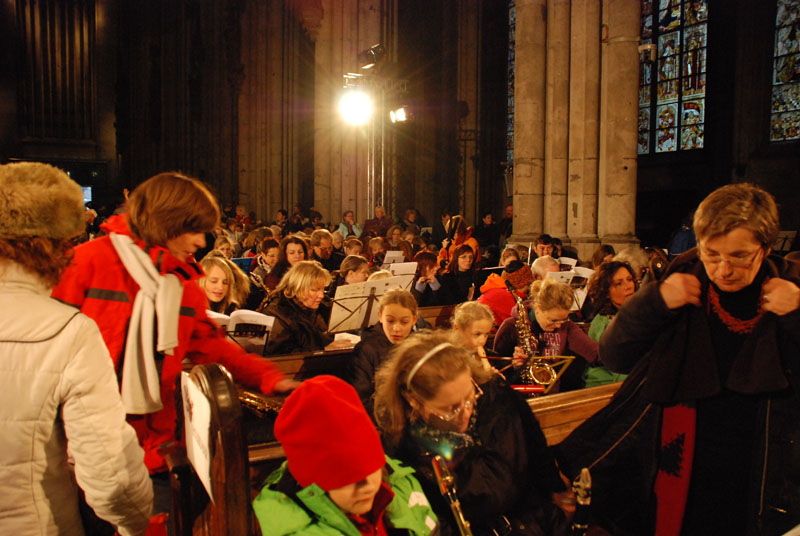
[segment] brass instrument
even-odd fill
[[[262,418],[272,413],[278,414],[282,405],[277,401],[273,401],[260,394],[240,388],[238,392],[238,398],[240,403],[245,407],[253,411],[258,417]]]
[[[441,493],[448,501],[457,524],[461,536],[472,536],[472,532],[469,523],[464,516],[460,503],[456,493],[454,478],[450,472],[443,457],[439,455],[435,455],[432,459],[432,465]]]
[[[526,309],[521,299],[511,284],[507,281],[507,285],[516,302],[518,314],[515,324],[519,345],[528,357],[522,367],[520,374],[522,382],[527,385],[535,384],[548,386],[555,382],[558,376],[556,370],[546,361],[538,356],[538,340],[532,333]]]

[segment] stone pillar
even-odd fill
[[[514,138],[514,217],[512,242],[528,242],[543,231],[545,121],[546,99],[546,80],[544,74],[546,70],[546,0],[518,0],[516,8],[516,40]]]
[[[601,4],[595,0],[572,0],[569,96],[570,101],[569,120],[569,158],[568,229],[568,242],[577,249],[580,258],[587,260],[599,244],[597,233],[597,196],[599,137],[600,91],[600,52]]]
[[[598,234],[602,242],[620,246],[636,243],[635,228],[637,157],[638,44],[640,17],[640,0],[602,0],[603,20],[601,82],[601,112],[599,158]]]
[[[462,0],[458,5],[458,20],[457,29],[458,41],[457,99],[467,104],[469,111],[467,116],[459,120],[458,137],[459,150],[461,158],[459,173],[459,209],[470,225],[478,223],[478,212],[480,204],[478,184],[479,177],[477,163],[480,127],[481,49],[481,3],[477,0]]]
[[[571,77],[570,68],[570,0],[549,0],[547,4],[546,75],[546,109],[544,175],[544,199],[543,230],[551,235],[564,238],[567,234],[568,152],[570,96],[569,87]]]

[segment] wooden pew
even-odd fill
[[[417,312],[419,317],[423,319],[434,329],[441,328],[451,328],[451,319],[456,306],[455,304],[453,305],[422,307],[418,308]]]
[[[549,445],[558,444],[583,422],[608,404],[622,383],[604,385],[529,399],[528,403],[540,424]]]
[[[246,426],[270,427],[270,431],[281,402],[280,397],[269,397],[256,393],[246,392],[263,403],[268,418],[256,425],[246,417],[250,411],[242,411],[237,389],[223,368],[215,364],[197,366],[191,371],[212,405],[212,435],[214,448],[212,466],[212,478],[216,504],[210,504],[199,480],[179,449],[170,457],[172,474],[174,535],[221,536],[230,534],[257,535],[260,530],[249,506],[265,477],[283,461],[284,454],[279,444],[273,440],[246,445]],[[529,405],[539,421],[549,444],[557,444],[582,422],[609,403],[620,384],[602,386],[530,399]],[[296,371],[295,375],[309,373],[311,369],[302,370],[304,361],[318,357],[314,353],[282,357],[285,372]]]

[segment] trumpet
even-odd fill
[[[435,455],[432,459],[432,466],[442,495],[448,500],[459,530],[460,536],[472,536],[470,524],[464,516],[456,491],[454,479],[447,466],[445,461],[441,455]]]

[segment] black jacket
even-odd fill
[[[515,534],[551,534],[554,528],[562,522],[560,511],[551,502],[551,494],[565,488],[538,422],[523,398],[498,378],[481,385],[484,395],[478,400],[476,430],[480,443],[468,448],[462,460],[452,469],[459,499],[466,518],[471,523],[474,534],[489,534],[503,514],[510,519],[518,530]],[[400,459],[417,470],[418,477],[443,527],[443,534],[457,534],[449,506],[442,497],[431,469],[431,458],[434,453],[428,453],[407,434],[401,441],[396,454]],[[520,523],[528,525],[528,529],[519,530]]]
[[[355,347],[352,363],[352,371],[350,375],[350,382],[356,390],[369,414],[373,416],[373,407],[374,403],[373,396],[375,388],[374,382],[376,370],[388,359],[388,354],[393,345],[386,335],[380,322],[362,331],[361,340]]]
[[[333,337],[326,333],[327,327],[324,319],[318,310],[312,310],[304,307],[295,300],[279,295],[271,299],[266,307],[259,312],[275,317],[275,322],[268,340],[266,354],[271,355],[279,355],[293,353],[308,352],[320,350],[333,341]]]
[[[644,535],[652,533],[655,514],[653,487],[658,468],[662,409],[668,405],[714,399],[723,389],[759,398],[757,459],[752,461],[747,527],[742,527],[742,534],[764,535],[781,534],[800,522],[800,344],[800,310],[781,317],[767,312],[748,336],[735,358],[726,382],[719,378],[705,307],[688,306],[669,311],[661,298],[657,282],[643,287],[623,306],[602,337],[600,343],[600,359],[611,371],[631,373],[610,405],[585,422],[557,447],[557,457],[567,476],[575,476],[582,466],[593,466],[593,509],[600,523],[617,535]],[[666,275],[677,272],[694,274],[701,282],[705,300],[709,281],[694,249],[674,260]],[[777,257],[768,257],[762,268],[768,276],[800,282],[800,267]],[[747,471],[751,460],[743,460],[742,466],[734,469]],[[724,493],[725,475],[720,475],[720,491]]]
[[[480,290],[477,281],[477,274],[472,271],[465,272],[449,272],[437,277],[443,287],[439,290],[442,305],[458,304],[468,300],[469,290],[474,285],[474,290],[472,300],[477,299],[480,295]]]

